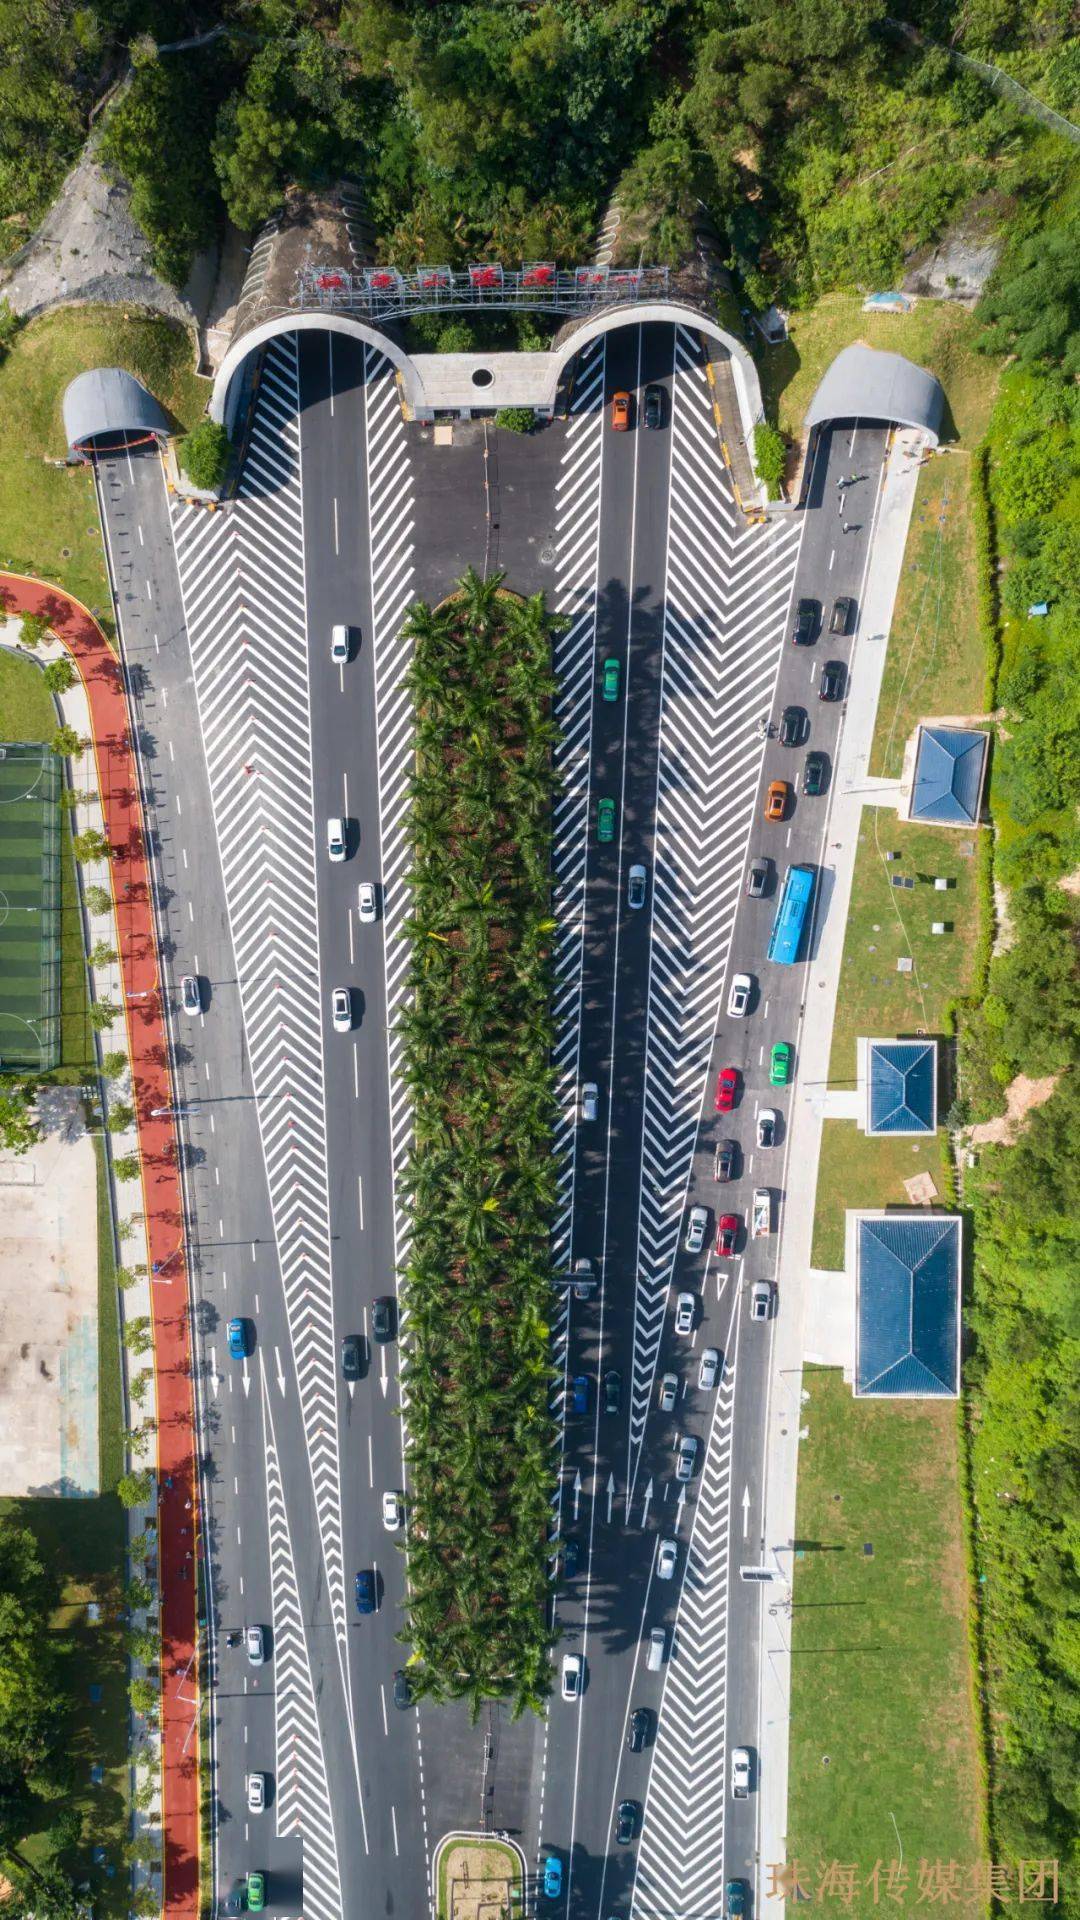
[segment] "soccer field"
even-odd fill
[[[0,747],[0,1071],[52,1069],[60,1061],[60,1020],[61,884],[59,799],[62,772],[58,758],[42,743],[16,743]]]

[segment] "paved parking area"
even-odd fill
[[[98,1350],[96,1234],[86,1227],[96,1219],[96,1167],[92,1142],[84,1132],[74,1139],[54,1131],[22,1157],[0,1152],[0,1202],[6,1227],[0,1244],[0,1494],[7,1496],[91,1496],[100,1492],[98,1436]]]

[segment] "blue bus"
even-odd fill
[[[782,965],[790,965],[798,960],[803,933],[814,892],[815,872],[813,868],[802,866],[790,866],[787,870],[769,941],[767,953],[768,959]]]

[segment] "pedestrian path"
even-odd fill
[[[326,1157],[322,1008],[319,967],[296,334],[275,338],[265,356],[237,498],[230,510],[213,514],[187,502],[173,504],[174,539],[254,1086],[331,1612],[340,1655],[344,1659],[347,1615],[341,1543],[341,1493]]]
[[[772,708],[803,523],[746,527],[718,443],[700,344],[682,328],[677,335],[671,426],[672,449],[644,1093],[642,1174],[630,1429],[631,1457],[627,1502],[634,1487],[703,1100],[764,747],[758,722]]]

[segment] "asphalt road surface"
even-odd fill
[[[217,516],[170,508],[156,457],[103,459],[99,483],[150,805],[194,1260],[211,1555],[218,1890],[262,1867],[273,1913],[419,1914],[427,1909],[429,1853],[443,1830],[489,1824],[517,1834],[532,1865],[551,1847],[564,1861],[563,1900],[537,1906],[576,1917],[715,1913],[722,1879],[757,1875],[756,1796],[733,1806],[726,1787],[731,1744],[756,1745],[761,1589],[738,1574],[768,1558],[760,1527],[770,1325],[749,1322],[749,1286],[773,1274],[783,1218],[786,1090],[768,1087],[771,1044],[799,1039],[804,967],[772,967],[764,954],[785,866],[820,861],[829,802],[795,793],[783,825],[763,822],[764,784],[800,778],[806,750],[760,739],[759,722],[796,703],[807,712],[811,747],[833,759],[844,708],[816,698],[822,661],[849,658],[850,635],[789,645],[793,600],[861,593],[886,431],[842,423],[821,441],[800,526],[747,535],[710,480],[714,432],[697,344],[656,326],[623,328],[592,354],[578,418],[501,452],[494,521],[480,429],[464,432],[449,458],[395,420],[377,355],[312,332],[268,358],[240,504]],[[590,1257],[601,1284],[592,1300],[567,1302],[558,1355],[566,1381],[588,1381],[588,1413],[566,1419],[558,1526],[578,1547],[578,1574],[555,1582],[556,1659],[583,1652],[588,1686],[576,1705],[554,1696],[546,1722],[393,1706],[404,1561],[382,1520],[382,1493],[404,1486],[396,1349],[371,1342],[371,1300],[393,1290],[402,1229],[392,1190],[403,1116],[388,1033],[394,998],[402,752],[398,610],[418,590],[433,598],[467,562],[508,565],[512,584],[561,598],[583,540],[590,554],[575,698],[587,727],[587,799],[558,861],[583,866],[576,1079],[599,1085],[599,1120],[576,1129],[567,1231],[573,1256]],[[708,1005],[673,1064],[663,996],[672,973],[706,982]],[[697,932],[672,935],[672,899],[707,894],[714,864],[724,883]],[[724,651],[717,684],[688,690],[686,660],[713,629]],[[266,1626],[271,1659],[255,1668],[227,1638],[252,1622]],[[706,1251],[683,1250],[684,1211],[698,1202],[710,1209]],[[730,1117],[711,1110],[716,1071],[739,1069],[739,1102]],[[719,1211],[743,1221],[734,1258],[708,1252]],[[725,1016],[731,971],[756,978],[748,1017]],[[737,1178],[721,1190],[713,1181],[714,1143],[738,1140]],[[346,1384],[337,1357],[344,1334],[362,1337],[364,1378]],[[747,1242],[751,1194],[770,1191],[772,1235]],[[612,433],[605,410],[619,388],[639,405],[631,431]],[[745,863],[759,853],[772,863],[766,898],[745,897]],[[236,1314],[250,1323],[250,1357],[228,1359],[224,1324]],[[352,1590],[358,1569],[376,1573],[377,1612],[359,1618]],[[697,1299],[693,1333],[674,1334],[671,1309],[681,1287]],[[776,1147],[756,1148],[756,1115],[767,1104],[781,1112]],[[646,432],[639,407],[648,384],[664,391],[662,428]],[[597,668],[608,654],[620,660],[620,698],[602,701]],[[560,531],[558,503],[580,469],[594,475]],[[269,1775],[270,1810],[246,1812],[245,1778]],[[698,1439],[695,1476],[675,1482],[675,1442]],[[627,1750],[629,1715],[643,1706],[651,1717],[644,1751]],[[346,818],[348,858],[329,861],[326,822]],[[203,1012],[179,1012],[179,979],[200,976]],[[352,1028],[332,1031],[330,994],[350,989]],[[614,841],[595,839],[599,797],[616,801]],[[696,1384],[706,1346],[724,1357],[716,1389]],[[665,1631],[664,1664],[647,1672],[643,1644],[655,1626]],[[378,887],[380,918],[360,924],[359,881]],[[616,1808],[635,1802],[635,1841],[615,1843]],[[329,658],[335,622],[355,630],[348,663]],[[662,1091],[669,1068],[683,1089],[689,1132]],[[677,1541],[675,1578],[657,1578],[659,1540]],[[628,905],[628,869],[646,868],[645,906]],[[604,1375],[619,1373],[619,1413],[604,1413]],[[674,1411],[660,1410],[660,1379],[678,1378]]]

